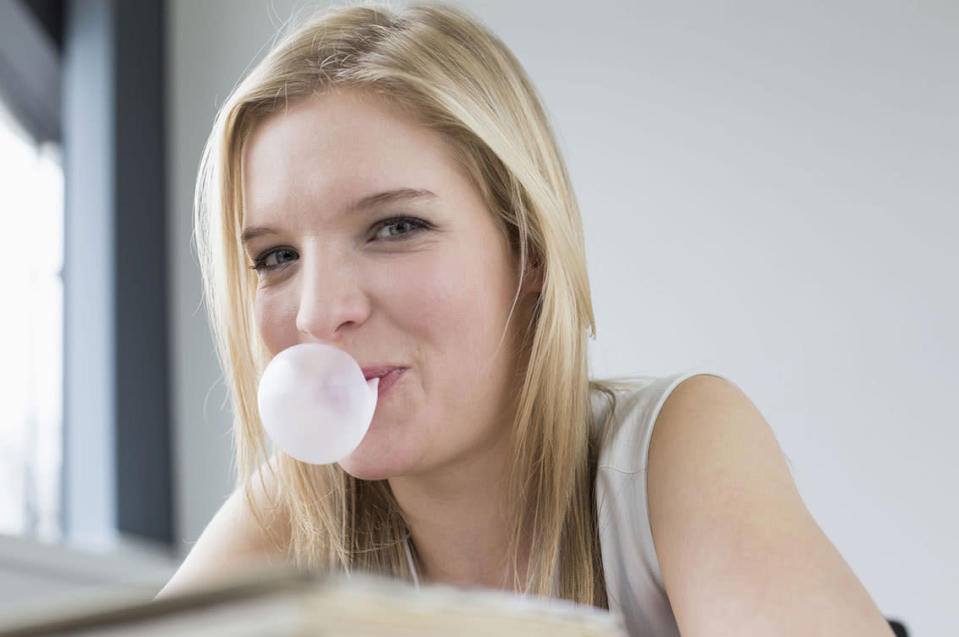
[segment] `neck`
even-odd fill
[[[390,478],[390,485],[410,530],[415,549],[420,581],[455,585],[514,589],[507,551],[510,528],[510,513],[507,509],[508,496],[505,478],[507,470],[505,444],[483,455],[427,475]],[[524,550],[520,555],[518,565],[521,577],[526,574],[528,555]]]
[[[415,549],[416,568],[421,582],[445,583],[457,586],[516,589],[508,550],[512,520],[507,480],[511,445],[510,436],[505,432],[492,445],[428,473],[390,478],[389,483],[409,529]],[[516,563],[522,588],[529,577],[529,553],[530,529],[525,526]],[[513,396],[509,408],[503,410],[500,417],[512,425],[511,417],[518,407],[518,396]],[[518,309],[519,325],[527,325],[532,306],[529,302]],[[528,361],[528,349],[517,355],[518,360]]]

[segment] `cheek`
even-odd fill
[[[391,271],[389,286],[383,288],[381,298],[391,298],[389,305],[394,311],[392,320],[402,324],[403,329],[416,335],[421,343],[438,349],[441,356],[447,354],[460,364],[471,361],[469,357],[487,356],[499,340],[511,298],[510,291],[505,290],[494,261],[462,251],[434,255],[430,259],[410,260]]]
[[[274,355],[296,343],[296,333],[295,329],[296,311],[295,299],[291,299],[288,295],[277,294],[265,289],[258,291],[254,304],[255,319],[260,336],[269,350]]]

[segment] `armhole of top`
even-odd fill
[[[653,431],[664,404],[676,387],[686,380],[694,376],[703,375],[715,376],[734,384],[725,376],[710,370],[694,368],[664,378],[667,382],[660,395],[649,407],[644,415],[650,424],[643,438],[641,451],[642,455],[642,483],[645,524],[642,528],[645,536],[641,545],[649,548],[652,554],[645,557],[653,570],[653,575],[660,589],[665,593],[665,589],[659,561],[652,532],[647,481],[650,445]]]

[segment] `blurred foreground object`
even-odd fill
[[[115,594],[101,594],[55,608],[42,608],[0,616],[0,637],[65,634],[89,636],[123,635],[236,636],[260,635],[353,634],[375,637],[379,635],[512,635],[562,637],[620,637],[626,634],[618,617],[600,609],[578,605],[562,600],[523,597],[500,591],[459,589],[443,586],[429,586],[418,589],[397,581],[365,575],[312,575],[288,566],[250,569],[239,578],[154,601],[122,591]]]

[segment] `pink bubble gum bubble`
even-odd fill
[[[262,424],[268,436],[280,450],[301,461],[312,464],[332,464],[348,456],[360,443],[370,426],[377,402],[379,378],[366,380],[357,362],[346,352],[329,345],[312,343],[292,346],[278,353],[267,366],[259,382],[258,405]]]

